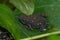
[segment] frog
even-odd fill
[[[42,14],[38,13],[40,14],[28,15],[23,14],[19,16],[19,19],[22,24],[26,26],[26,29],[31,30],[38,29],[36,30],[42,31],[46,31],[48,28],[47,15],[46,14]]]

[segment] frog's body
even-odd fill
[[[47,29],[47,24],[46,15],[42,14],[39,14],[35,15],[29,15],[31,16],[22,15],[21,14],[20,19],[23,24],[27,26],[27,28],[32,30],[35,29],[40,29],[38,30],[42,31]]]

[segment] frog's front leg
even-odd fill
[[[29,24],[27,24],[26,28],[30,30],[33,30],[32,26]]]

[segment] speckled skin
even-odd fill
[[[10,33],[5,29],[0,26],[0,40],[14,40]]]
[[[47,16],[44,14],[39,14],[27,16],[23,14],[23,16],[22,14],[19,18],[21,22],[25,25],[26,25],[26,28],[31,30],[36,29],[41,31],[45,31],[46,30],[48,26],[47,19],[46,20]]]

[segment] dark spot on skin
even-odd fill
[[[5,29],[0,26],[0,40],[14,40],[9,31]]]
[[[26,28],[31,30],[36,29],[42,31],[43,31],[47,30],[48,26],[47,19],[47,15],[43,14],[39,14],[27,16],[27,15],[22,14],[19,18],[20,22],[28,27]]]

